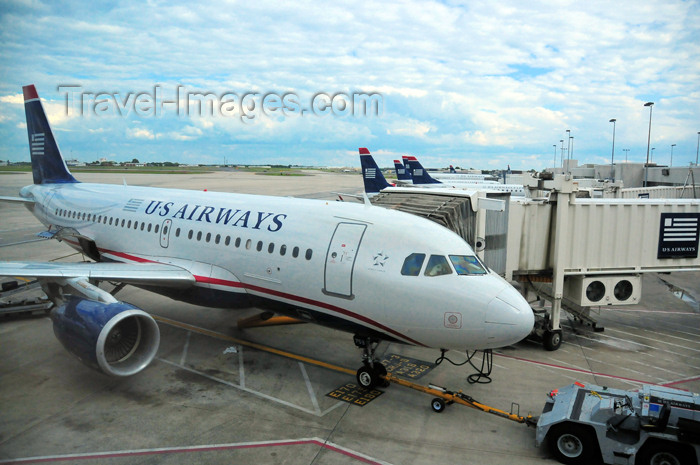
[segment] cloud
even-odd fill
[[[608,151],[611,137],[607,121],[614,116],[618,121],[618,143],[632,149],[629,156],[646,148],[644,101],[655,101],[652,137],[663,143],[676,143],[679,160],[693,160],[700,114],[700,43],[700,10],[696,3],[679,0],[641,0],[632,8],[611,8],[609,3],[597,0],[582,3],[503,0],[499,2],[388,1],[379,11],[372,3],[341,1],[322,7],[312,3],[245,2],[224,8],[211,4],[121,2],[108,7],[96,6],[89,20],[78,2],[41,6],[29,1],[9,3],[0,15],[3,49],[0,86],[0,134],[14,152],[25,153],[14,126],[23,118],[18,91],[24,83],[35,82],[54,125],[72,132],[76,146],[94,144],[88,132],[104,126],[101,143],[113,144],[115,154],[127,156],[135,149],[107,136],[126,133],[126,140],[150,140],[172,153],[182,153],[185,142],[195,140],[202,151],[219,160],[227,143],[254,145],[256,158],[266,154],[302,164],[343,159],[352,146],[371,145],[388,153],[409,153],[413,150],[435,157],[434,162],[468,160],[476,166],[493,160],[492,152],[520,154],[524,164],[536,152],[548,161],[551,148],[569,128],[574,132],[582,161]],[[378,118],[261,118],[248,125],[230,118],[182,116],[166,111],[156,118],[131,115],[120,119],[72,118],[60,110],[63,95],[55,90],[61,84],[81,84],[85,90],[110,92],[149,91],[158,83],[173,90],[178,84],[214,92],[294,92],[305,96],[320,92],[375,91],[384,96],[384,113]]]
[[[24,99],[23,94],[19,93],[21,94],[8,95],[0,97],[0,102],[4,103],[17,104],[22,104],[24,103]]]
[[[141,128],[128,128],[126,134],[128,138],[145,139],[154,140],[155,136],[153,132],[147,129]]]

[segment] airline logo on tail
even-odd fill
[[[44,133],[31,134],[31,156],[44,156],[45,137]]]

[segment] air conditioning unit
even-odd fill
[[[625,305],[638,304],[641,298],[641,276],[635,275],[599,275],[597,276],[571,276],[566,278],[564,285],[564,298],[582,306]]]

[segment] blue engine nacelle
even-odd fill
[[[159,328],[154,319],[144,311],[128,303],[118,302],[109,304],[77,297],[70,297],[67,303],[55,308],[51,313],[55,335],[65,348],[88,366],[109,375],[116,376],[128,376],[139,372],[151,362],[157,351],[160,340]]]

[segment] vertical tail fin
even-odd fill
[[[78,182],[71,174],[66,165],[47,119],[43,106],[34,85],[23,86],[24,101],[32,168],[34,184],[67,183],[73,183]]]
[[[441,182],[432,178],[414,156],[408,156],[407,161],[408,165],[411,166],[413,183],[416,184],[441,184]]]
[[[456,171],[454,167],[452,166],[454,165],[450,165],[450,173],[456,173]]]
[[[397,177],[398,181],[410,181],[411,177],[406,167],[398,160],[394,160],[395,170]]]
[[[404,165],[410,178],[412,179],[413,175],[413,168],[409,165],[408,160],[409,157],[404,155],[405,156],[402,156],[403,165]]]
[[[370,194],[377,193],[386,188],[392,186],[386,180],[378,166],[367,148],[359,148],[360,159],[361,163],[363,179],[366,193]]]

